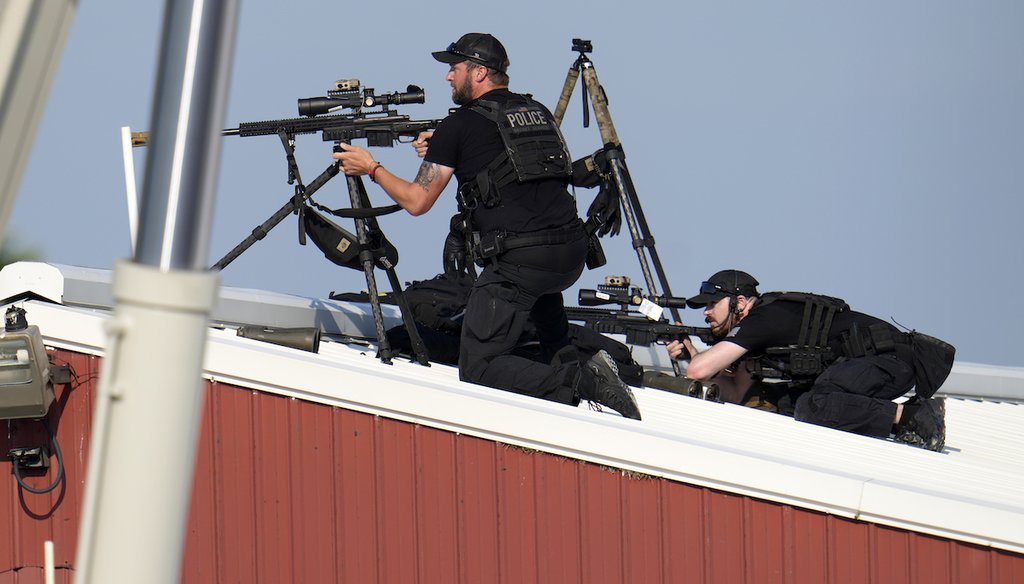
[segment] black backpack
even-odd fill
[[[441,274],[429,280],[414,281],[408,285],[405,291],[414,320],[426,347],[431,361],[457,366],[458,360],[462,318],[472,287],[469,277],[452,280]],[[602,349],[608,352],[618,366],[620,377],[629,385],[642,386],[643,369],[633,358],[628,346],[586,327],[569,323],[570,342],[579,352],[581,359],[586,360]],[[396,326],[387,331],[388,338],[393,348],[406,352],[412,351],[408,334],[403,326]],[[529,346],[521,346],[516,353],[529,357],[533,355]],[[357,295],[336,295],[331,298],[358,300]],[[383,303],[393,302],[390,294],[381,297]]]

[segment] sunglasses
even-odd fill
[[[454,41],[447,46],[446,52],[452,53],[461,56],[469,58],[469,55],[467,55],[463,52],[457,49],[457,45]]]
[[[715,294],[719,293],[732,294],[734,293],[730,291],[717,284],[711,282],[705,281],[701,283],[700,290],[700,294]]]
[[[487,66],[481,59],[478,55],[470,55],[465,52],[458,49],[457,44],[454,42],[447,47],[446,52],[454,54],[482,65]]]
[[[475,63],[496,71],[503,72],[502,68],[493,66],[485,61],[477,54],[471,55],[457,48],[457,43],[453,42],[447,46],[446,52],[462,57]]]

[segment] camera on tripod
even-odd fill
[[[572,50],[579,52],[582,54],[589,53],[593,51],[592,41],[576,38],[572,39],[572,40]]]

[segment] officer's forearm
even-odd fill
[[[392,200],[412,215],[417,216],[424,214],[432,207],[433,201],[425,201],[427,192],[412,183],[401,178],[381,167],[374,174],[375,181]]]
[[[382,167],[378,167],[374,173],[374,179],[389,196],[400,206],[412,215],[419,216],[430,210],[447,184],[451,173],[445,173],[442,167],[432,163],[424,162],[421,166],[416,178],[412,181],[407,181],[399,177]]]
[[[735,344],[725,340],[714,345],[710,348],[693,356],[687,369],[687,375],[694,379],[707,380],[726,368],[745,354],[746,350]]]

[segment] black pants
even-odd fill
[[[578,363],[549,364],[555,353],[569,345],[568,324],[561,292],[574,284],[582,272],[587,251],[587,238],[581,232],[581,238],[564,244],[535,246],[508,251],[486,267],[475,283],[468,301],[462,329],[459,364],[460,378],[465,381],[568,404],[578,403],[573,387],[578,370]],[[511,354],[528,328],[527,324],[532,318],[541,347],[544,363]]]
[[[890,434],[897,407],[891,400],[901,396],[910,390],[914,383],[914,371],[913,366],[897,358],[895,353],[872,355],[840,361],[827,368],[815,381],[810,390],[797,399],[794,416],[797,420],[865,435],[885,438]]]

